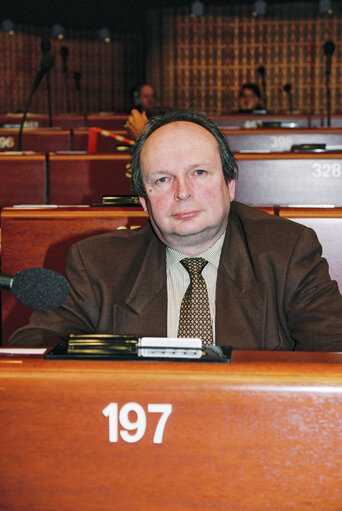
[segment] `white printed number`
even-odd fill
[[[0,137],[0,149],[12,149],[14,146],[14,139],[12,136],[6,137],[2,137],[4,136]]]
[[[314,177],[321,178],[319,177],[328,178],[332,177],[334,178],[338,178],[342,176],[342,172],[341,165],[340,163],[315,163],[312,165],[313,169],[313,174],[312,172],[313,177]]]
[[[119,434],[123,441],[130,443],[137,442],[143,438],[147,427],[147,421],[146,414],[142,406],[137,403],[130,402],[123,405],[119,411],[119,403],[110,403],[107,407],[102,410],[103,415],[109,419],[109,442],[114,443],[119,441]],[[172,404],[148,404],[147,409],[149,413],[161,413],[160,417],[154,433],[153,442],[159,444],[163,442],[163,436],[166,423],[172,411]],[[131,414],[135,415],[134,420],[129,419]],[[123,429],[119,429],[119,424]]]
[[[293,144],[293,140],[291,136],[281,135],[272,135],[270,138],[270,145],[272,149],[282,149],[282,150],[291,148]]]

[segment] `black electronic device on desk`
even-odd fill
[[[328,145],[324,143],[303,143],[305,144],[293,145],[291,149],[294,152],[299,152],[297,153],[304,152],[342,152],[342,144],[337,146],[335,145]]]
[[[202,346],[201,339],[159,338],[151,338],[145,337],[141,338],[136,335],[84,334],[70,334],[68,342],[59,344],[45,355],[45,358],[49,360],[63,360],[67,359],[80,360],[161,361],[196,362],[220,362],[229,363],[231,359],[232,348],[229,346]]]
[[[117,206],[121,207],[134,206],[141,206],[140,203],[138,196],[132,195],[105,195],[107,196],[102,196],[102,204],[100,205],[107,206]]]

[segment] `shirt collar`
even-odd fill
[[[219,265],[222,248],[225,237],[226,231],[220,237],[211,247],[194,257],[202,257],[205,259],[217,269]],[[191,257],[188,255],[180,252],[167,246],[166,251],[166,259],[167,271],[169,271],[174,265],[178,263],[184,258]]]

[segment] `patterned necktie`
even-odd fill
[[[185,293],[181,304],[179,322],[178,337],[200,338],[203,345],[212,345],[213,341],[211,320],[208,295],[206,283],[202,275],[202,271],[208,262],[202,258],[185,258],[180,261],[189,274],[190,278],[190,283]]]

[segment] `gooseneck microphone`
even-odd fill
[[[288,83],[284,85],[283,90],[287,93],[288,101],[288,109],[290,114],[294,113],[293,112],[292,92],[292,87],[290,83]]]
[[[60,51],[61,56],[63,63],[63,69],[65,84],[66,97],[67,109],[67,113],[71,113],[70,100],[69,84],[68,77],[68,62],[69,50],[67,46],[61,46]]]
[[[267,101],[266,82],[266,71],[264,66],[259,66],[257,69],[257,71],[261,77],[262,79],[263,97],[264,108],[266,109],[267,107]]]
[[[48,103],[49,125],[50,129],[52,126],[52,116],[51,97],[50,76],[49,69],[46,73],[47,95]],[[49,54],[51,47],[51,43],[49,38],[44,36],[41,40],[41,47],[43,54],[43,56]]]
[[[13,276],[4,274],[0,274],[0,289],[10,291],[14,296],[18,300],[25,305],[36,310],[43,310],[54,309],[64,304],[68,296],[69,290],[69,284],[66,278],[57,272],[44,268],[31,268],[21,271]]]
[[[326,57],[326,68],[325,72],[326,82],[326,92],[327,114],[327,126],[330,127],[331,125],[331,103],[330,82],[331,70],[332,60],[332,56],[335,49],[335,45],[333,41],[328,41],[323,45],[323,49]]]
[[[32,85],[31,91],[25,108],[21,122],[18,139],[18,151],[22,151],[22,133],[24,125],[27,115],[33,96],[35,92],[38,88],[41,82],[44,75],[49,72],[49,70],[53,67],[54,63],[54,57],[49,53],[44,53],[41,59],[40,64],[40,68]]]
[[[82,115],[84,115],[83,108],[82,96],[81,85],[81,81],[82,73],[79,71],[75,71],[73,76],[74,76],[75,83],[76,89],[78,95],[79,105],[79,113]]]

